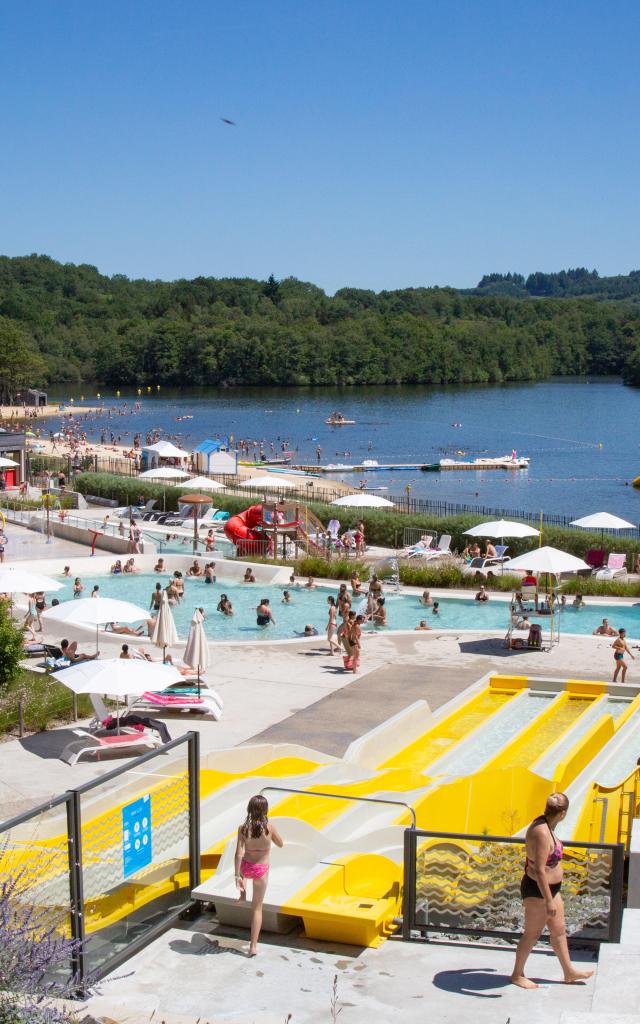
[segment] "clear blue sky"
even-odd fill
[[[332,291],[346,285],[378,289],[434,284],[473,285],[484,272],[550,270],[582,264],[606,274],[640,268],[639,0],[539,0],[535,3],[470,0],[224,0],[26,0],[4,5],[0,39],[1,108],[0,251],[11,256],[40,251],[62,261],[95,263],[104,273],[156,277],[295,275]]]

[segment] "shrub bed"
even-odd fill
[[[17,677],[2,688],[0,695],[0,735],[17,732],[21,703],[24,728],[31,732],[46,730],[51,725],[73,721],[73,696],[70,690],[61,683],[53,681],[50,676],[21,669]],[[88,696],[78,696],[78,713],[80,717],[90,717],[92,710]]]

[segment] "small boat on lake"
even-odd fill
[[[341,412],[334,411],[325,421],[326,425],[336,426],[355,425],[355,420],[345,418]]]

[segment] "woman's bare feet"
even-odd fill
[[[575,984],[586,980],[593,976],[594,972],[593,970],[582,972],[572,969],[571,974],[565,975],[564,982],[566,984]]]
[[[524,989],[537,989],[539,986],[534,982],[522,975],[517,976],[513,975],[511,977],[511,983],[515,985]]]
[[[250,946],[248,953],[247,954],[248,958],[252,958],[256,956],[257,954],[257,950],[256,948],[252,949]]]

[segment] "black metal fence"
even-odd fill
[[[524,839],[499,836],[437,832],[407,829],[405,833],[404,870],[403,938],[407,940],[432,934],[468,936],[477,940],[494,939],[516,940],[522,934],[523,910],[520,889],[524,859]],[[569,938],[584,944],[619,941],[622,926],[624,845],[570,841],[564,847],[562,892]]]
[[[385,495],[395,506],[393,511],[410,515],[423,514],[439,517],[470,516],[486,519],[499,519],[518,520],[540,526],[540,511],[531,511],[480,504],[466,504],[434,499],[414,497],[405,495]],[[267,492],[271,500],[330,503],[336,499],[344,496],[346,490],[332,487],[332,480],[319,477],[315,481],[301,482],[300,488],[276,487],[277,475],[274,473],[274,489]],[[140,471],[134,460],[115,456],[94,455],[88,458],[89,464],[82,468],[132,477],[137,477]],[[214,478],[235,494],[245,496],[250,500],[262,501],[266,495],[264,489],[238,488],[238,478],[233,476],[216,474]],[[583,513],[565,514],[544,512],[543,526],[569,527]],[[635,529],[615,531],[615,536],[636,539],[640,538],[640,523]],[[44,461],[48,456],[37,457]],[[69,458],[69,469],[73,468]],[[210,474],[201,473],[204,477]],[[174,484],[179,487],[179,481]]]
[[[78,993],[107,974],[158,935],[193,904],[190,893],[200,880],[199,783],[199,733],[191,732],[102,776],[0,824],[0,869],[3,875],[17,880],[20,900],[56,933],[71,940],[67,978]]]

